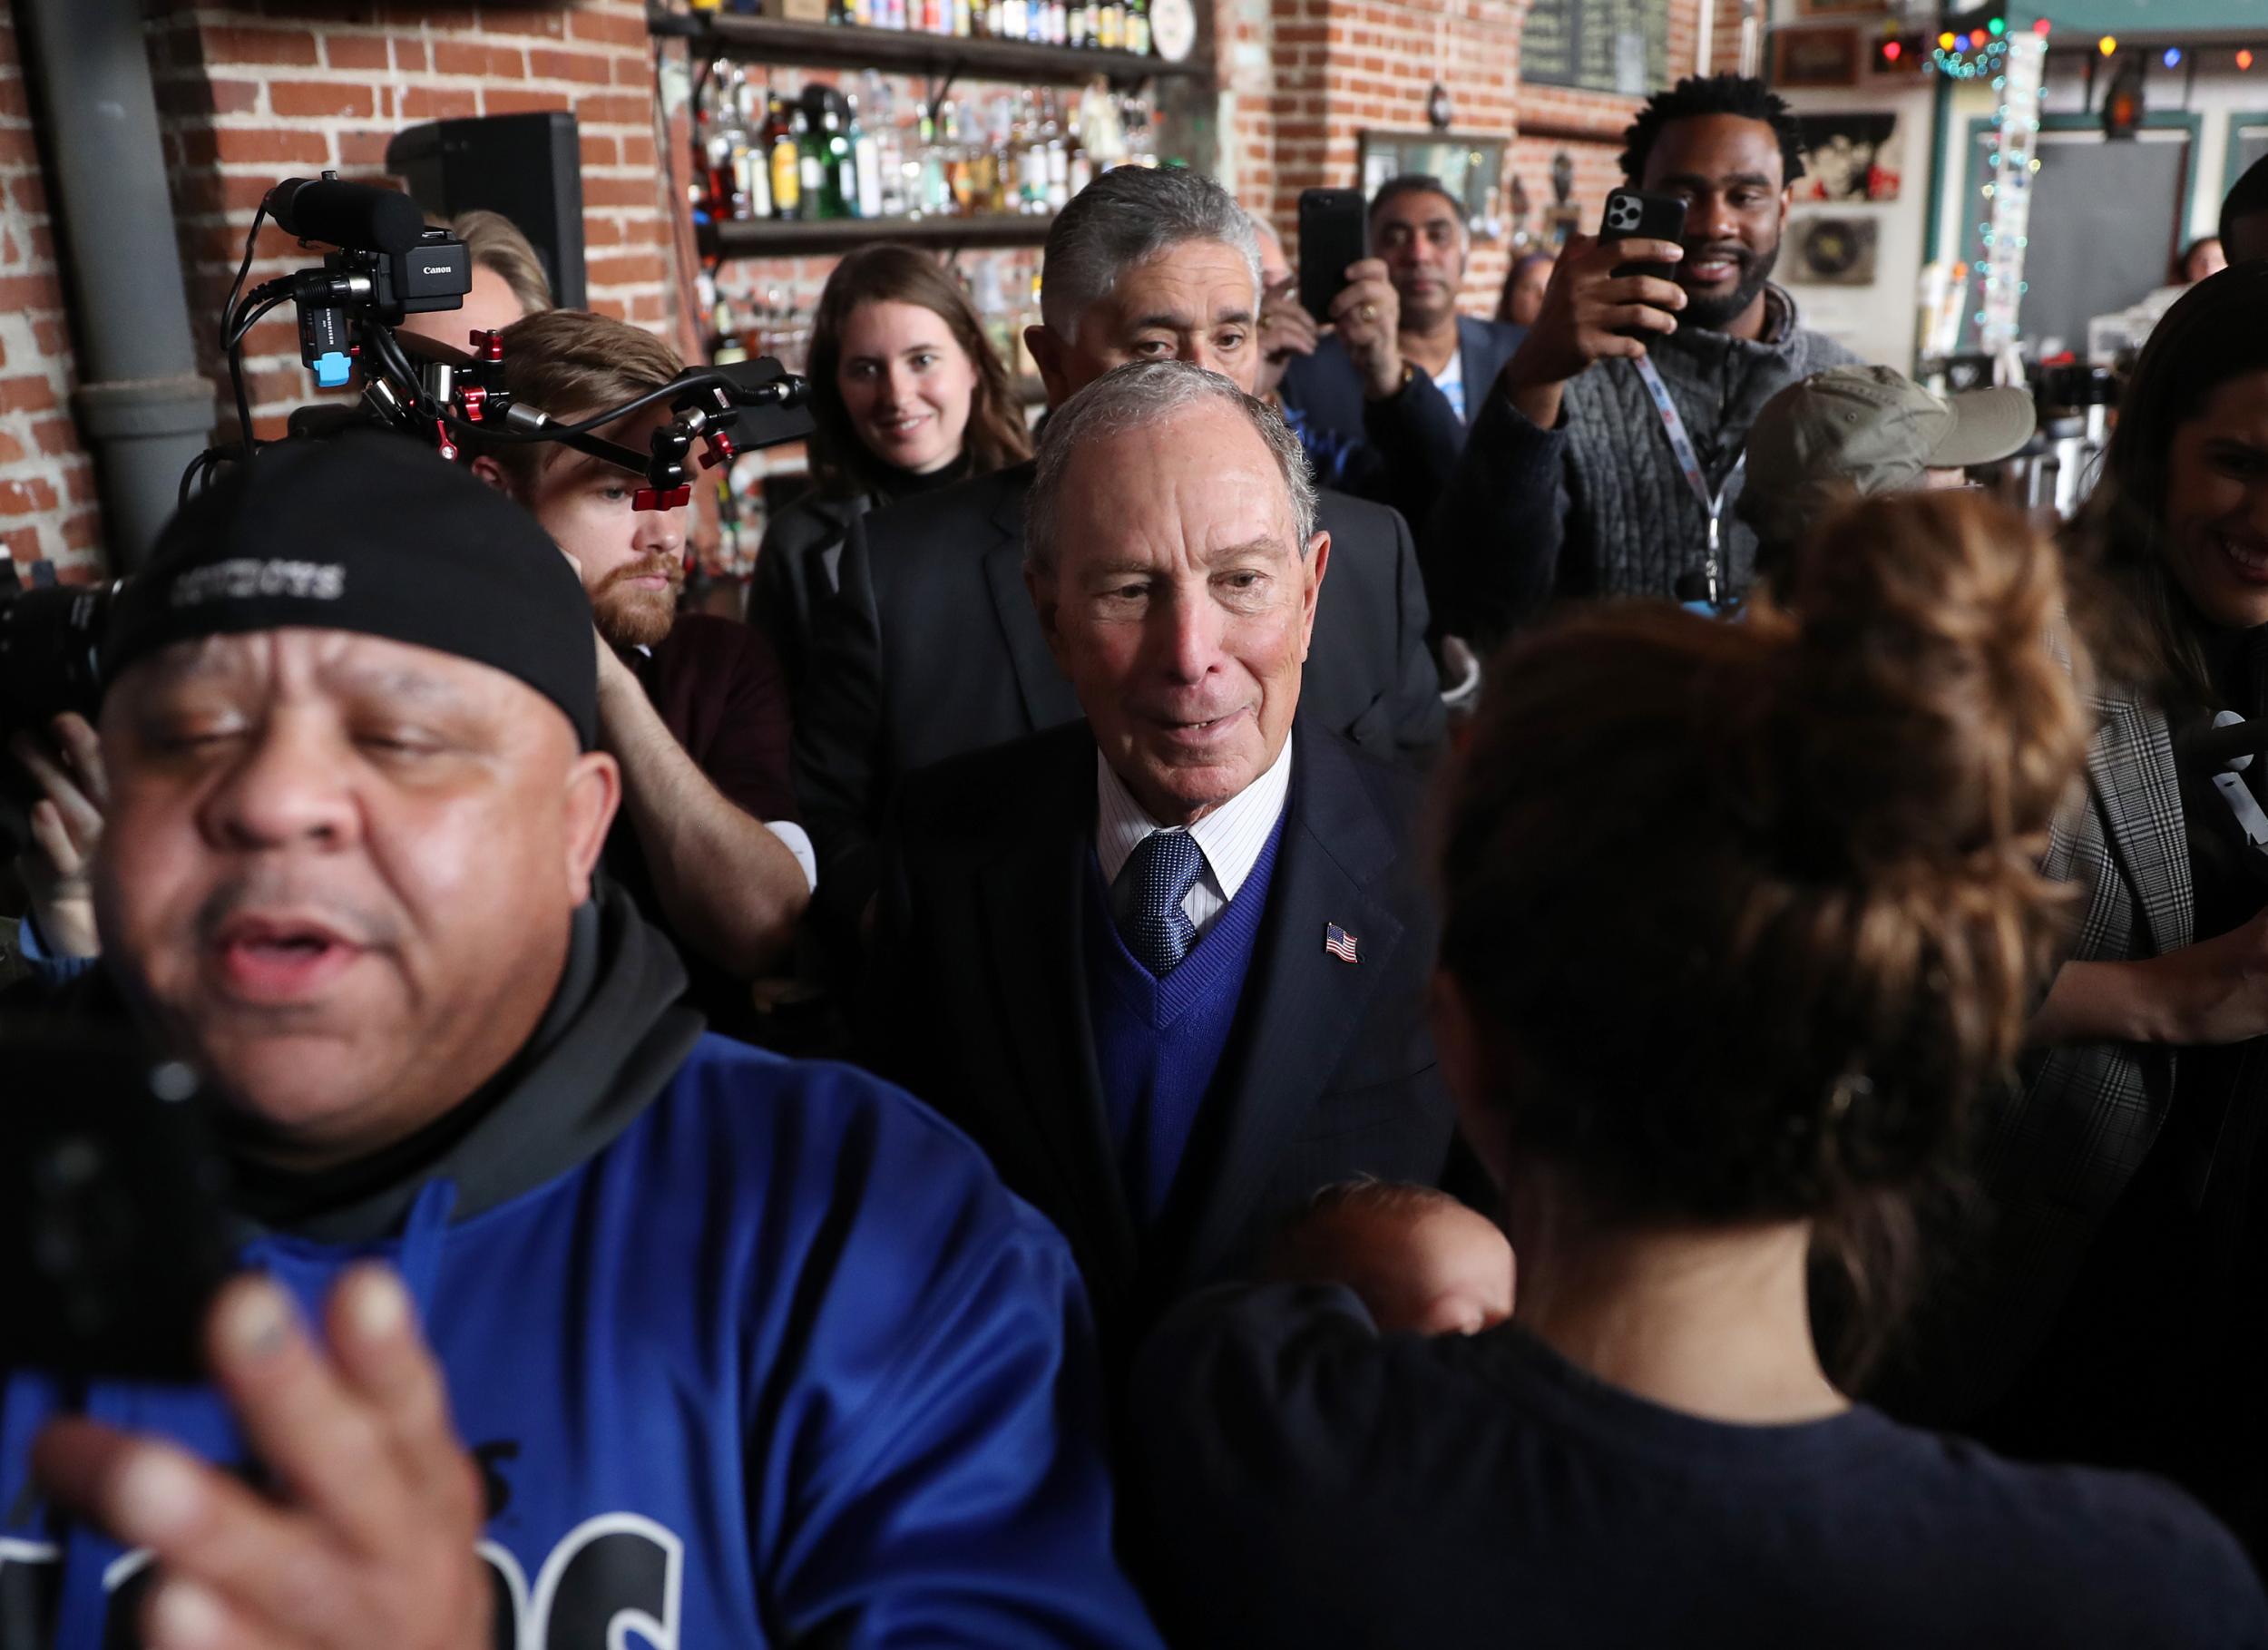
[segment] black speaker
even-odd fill
[[[393,138],[385,155],[387,171],[406,180],[410,196],[427,211],[445,218],[483,208],[503,215],[529,237],[550,278],[555,301],[562,308],[587,308],[582,194],[578,126],[572,112],[548,112],[441,120],[405,129]]]

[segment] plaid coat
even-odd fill
[[[1997,1398],[2038,1346],[2065,1300],[2095,1232],[2146,1156],[2168,1112],[2176,1059],[2172,1048],[2120,1042],[2058,1044],[2028,1061],[2019,1090],[1989,1123],[1980,1158],[1980,1177],[1994,1211],[1989,1265],[1959,1383],[1965,1411]],[[2087,758],[2085,784],[2055,822],[2043,870],[2077,887],[2083,902],[2067,962],[2127,961],[2160,956],[2193,942],[2194,895],[2183,805],[2171,736],[2164,713],[2138,697],[2098,698],[2099,726]]]

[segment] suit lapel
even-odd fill
[[[2171,738],[2163,715],[2130,698],[2101,700],[2103,722],[2087,759],[2090,786],[2102,813],[2112,848],[2136,892],[2142,917],[2156,953],[2162,954],[2190,944],[2194,927],[2194,895],[2184,815]]]
[[[1328,740],[1301,738],[1297,739],[1284,834],[1232,1048],[1233,1077],[1219,1097],[1223,1108],[1211,1161],[1188,1166],[1204,1177],[1181,1271],[1188,1279],[1208,1277],[1226,1258],[1282,1153],[1327,1085],[1391,972],[1388,962],[1405,938],[1403,923],[1367,890],[1400,853],[1393,834],[1354,775],[1340,776],[1344,757]],[[1333,923],[1355,937],[1360,962],[1349,965],[1325,952],[1325,928]]]
[[[1093,747],[1089,740],[1066,741],[1076,755],[1032,811],[1039,826],[979,868],[989,958],[998,992],[994,1011],[1015,1033],[1007,1040],[1020,1081],[1018,1093],[999,1101],[1011,1124],[1037,1140],[1066,1195],[1061,1206],[1067,1235],[1092,1264],[1090,1286],[1130,1278],[1135,1262],[1135,1234],[1110,1143],[1091,1037],[1084,959],[1084,884],[1093,806]]]
[[[1030,483],[1029,466],[1002,473],[1000,496],[992,519],[998,537],[984,553],[984,573],[1031,731],[1038,732],[1080,718],[1076,698],[1048,649],[1023,580],[1023,508]]]

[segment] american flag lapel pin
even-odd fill
[[[1354,964],[1359,962],[1358,940],[1335,923],[1327,923],[1324,948],[1329,955],[1345,963]]]

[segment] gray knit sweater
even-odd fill
[[[1436,615],[1450,630],[1488,641],[1532,616],[1554,598],[1611,595],[1673,596],[1680,576],[1705,566],[1708,515],[1687,484],[1635,364],[1616,358],[1597,363],[1566,386],[1560,426],[1540,431],[1493,390],[1476,418],[1460,467],[1430,524],[1423,559]],[[1785,384],[1857,357],[1843,347],[1801,327],[1792,298],[1770,287],[1765,339],[1752,342],[1693,327],[1656,343],[1651,355],[1687,427],[1713,487],[1731,472],[1757,409]],[[1724,542],[1731,590],[1745,589],[1753,571],[1755,534],[1732,512],[1742,477],[1734,475],[1725,499]]]

